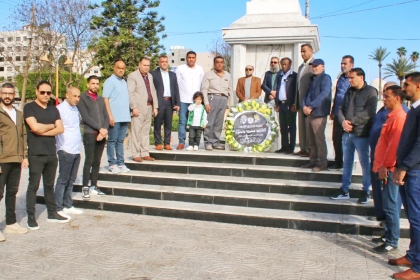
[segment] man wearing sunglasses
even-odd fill
[[[51,95],[51,84],[46,81],[40,81],[36,88],[36,100],[25,105],[24,110],[24,117],[26,126],[27,134],[29,169],[29,182],[26,199],[26,205],[28,216],[28,228],[32,230],[40,229],[35,217],[36,194],[42,177],[43,179],[45,203],[47,207],[48,217],[47,221],[52,222],[65,223],[70,220],[60,215],[56,211],[56,207],[54,191],[54,183],[58,161],[56,151],[56,141],[55,136],[64,132],[64,127],[58,110],[53,104],[49,103]]]
[[[279,62],[279,58],[277,57],[272,57],[270,61],[270,70],[265,73],[264,79],[262,85],[262,89],[264,90],[265,94],[264,102],[267,103],[272,102],[274,107],[274,105],[276,94],[276,82],[277,78],[281,75]]]
[[[26,130],[25,132],[22,113],[13,107],[15,95],[15,87],[10,83],[4,83],[0,89],[1,90],[0,123],[0,201],[4,195],[4,188],[6,187],[5,203],[6,209],[6,226],[4,230],[6,234],[12,233],[23,234],[28,232],[28,229],[22,227],[17,223],[15,211],[16,195],[18,191],[21,173],[21,169],[28,167],[26,143]],[[0,231],[0,242],[6,239]]]
[[[261,79],[253,76],[254,71],[254,67],[252,65],[248,65],[245,69],[245,77],[242,77],[238,79],[236,90],[236,94],[240,102],[244,101],[248,99],[258,99],[260,96],[262,91],[261,86]]]

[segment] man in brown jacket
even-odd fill
[[[23,234],[28,232],[28,229],[22,227],[17,223],[15,211],[16,197],[20,182],[21,168],[28,168],[26,137],[26,131],[24,125],[23,117],[21,112],[14,108],[13,104],[15,96],[15,87],[10,83],[5,83],[0,88],[1,92],[0,121],[0,201],[3,197],[4,189],[6,185],[6,199],[5,203],[6,209],[6,226],[4,231],[6,234],[13,233],[18,233]],[[4,235],[0,232],[0,241],[5,241]]]
[[[261,86],[261,79],[253,76],[254,71],[254,67],[252,65],[248,65],[245,69],[245,77],[242,77],[238,79],[236,90],[236,94],[239,100],[239,102],[245,101],[247,99],[258,99],[260,96],[262,91]]]

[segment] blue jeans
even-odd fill
[[[419,201],[420,193],[420,170],[408,170],[404,180],[406,185],[400,187],[400,192],[405,211],[410,224],[410,242],[409,249],[407,252],[406,257],[412,264],[411,269],[416,272],[420,274],[420,199]]]
[[[186,103],[180,102],[179,119],[178,136],[179,140],[179,144],[185,144],[186,136],[186,130],[188,114],[188,108],[191,103]]]
[[[385,214],[386,221],[385,222],[385,233],[386,243],[394,247],[398,247],[398,242],[400,235],[400,221],[401,201],[399,198],[399,188],[392,180],[392,172],[389,172],[386,184],[383,180],[379,180],[380,185],[383,189],[382,194],[382,200],[383,210]]]
[[[128,122],[116,122],[113,127],[110,125],[108,132],[107,153],[109,166],[116,165],[120,166],[124,165],[124,150],[123,143],[127,133],[128,127]],[[114,155],[116,154],[116,160]]]
[[[56,208],[57,212],[62,211],[63,207],[68,208],[72,208],[72,197],[73,185],[76,179],[79,166],[80,162],[80,154],[69,154],[62,150],[61,149],[58,153],[59,169],[59,173],[56,184],[55,189]]]
[[[368,194],[370,193],[371,179],[371,170],[369,154],[369,138],[356,137],[355,134],[343,133],[342,141],[343,153],[343,167],[342,184],[341,188],[344,192],[348,193],[351,180],[354,162],[354,157],[355,151],[357,151],[359,158],[360,163],[362,167],[362,177],[363,190]]]

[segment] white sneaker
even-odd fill
[[[18,223],[17,223],[10,225],[6,225],[4,232],[6,234],[25,234],[29,232],[29,230],[30,229],[21,227]]]
[[[194,146],[193,150],[194,148],[194,151],[198,151],[199,149],[199,147],[198,146]]]
[[[83,211],[79,209],[77,209],[73,206],[70,208],[63,208],[63,212],[67,214],[77,214],[75,215],[83,214]]]
[[[0,242],[4,242],[6,240],[5,237],[1,232],[0,230]]]
[[[193,146],[188,146],[190,147],[186,148],[187,151],[193,151]]]
[[[58,211],[57,213],[61,216],[66,218],[70,220],[71,218],[72,217],[68,215],[63,211]]]
[[[90,189],[90,194],[93,195],[106,195],[105,193],[101,191],[98,187],[94,186],[91,186]]]
[[[126,173],[132,171],[130,169],[125,166],[127,165],[121,165],[123,166],[118,166],[119,170],[120,168],[121,173]]]
[[[121,173],[120,167],[119,169],[117,165],[112,165],[110,166],[109,167],[109,173],[113,174],[117,174]]]

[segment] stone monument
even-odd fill
[[[263,79],[265,73],[269,68],[270,58],[274,56],[281,58],[286,56],[291,58],[293,62],[292,68],[297,72],[299,66],[302,62],[300,54],[300,46],[305,43],[310,43],[316,53],[319,49],[320,43],[318,29],[317,25],[312,25],[308,19],[303,16],[300,5],[298,0],[252,0],[246,3],[246,15],[236,21],[228,28],[222,29],[223,38],[228,44],[232,46],[232,60],[231,73],[234,91],[235,90],[237,79],[244,75],[245,66],[249,64],[254,65],[255,69],[254,75]]]

